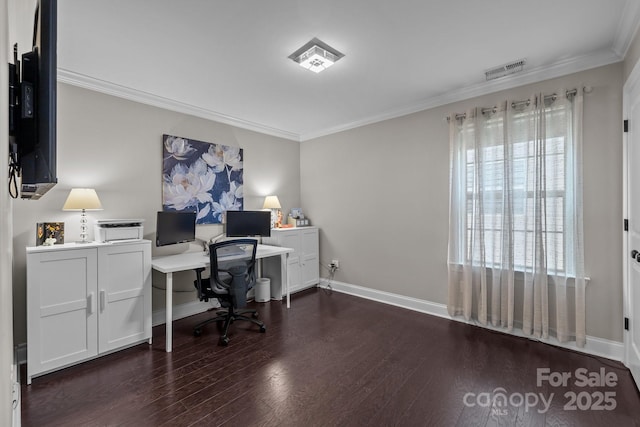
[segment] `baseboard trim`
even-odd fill
[[[213,300],[209,302],[195,301],[173,306],[172,318],[174,321],[197,314],[204,312],[211,308],[220,307],[216,300]],[[152,318],[152,326],[157,326],[166,323],[166,310],[164,308],[153,311]]]
[[[540,339],[526,335],[520,330],[508,331],[488,325],[483,325],[457,317],[451,317],[448,313],[446,305],[391,293],[342,282],[330,281],[331,289],[338,292],[404,308],[439,317],[468,324],[511,335],[525,338],[551,345],[572,350],[583,353],[603,357],[620,362],[624,361],[624,346],[622,342],[613,341],[597,337],[587,336],[587,342],[584,348],[578,347],[575,342],[561,343],[553,337],[546,339]],[[323,278],[318,286],[327,289],[330,282]]]
[[[447,311],[446,305],[431,302],[415,298],[400,295],[387,292],[341,282],[331,281],[331,289],[335,291],[359,297],[416,311],[444,318],[451,319]],[[328,283],[325,278],[320,280],[319,287],[326,288]]]
[[[529,339],[587,354],[603,357],[620,362],[624,361],[624,346],[622,342],[613,341],[597,337],[588,336],[586,346],[582,348],[578,347],[573,343],[561,343],[552,337],[548,339],[537,339],[524,334],[521,330],[508,331],[488,325],[480,325],[475,322],[467,321],[460,317],[451,317],[448,313],[446,305],[355,285],[342,282],[331,281],[331,289],[334,291],[419,312],[492,330],[499,332]],[[204,312],[213,307],[215,303],[195,301],[173,306],[173,321]],[[21,343],[16,346],[16,357],[18,365],[26,363],[27,349],[27,343]],[[165,323],[165,309],[160,309],[153,312],[152,317],[152,325],[157,326]],[[327,289],[329,281],[322,278],[318,286]]]

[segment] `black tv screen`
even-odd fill
[[[21,169],[21,198],[38,199],[57,183],[56,158],[57,46],[57,0],[38,0],[35,15],[33,42],[33,50],[22,55],[22,72],[19,78],[19,100],[16,104],[17,111],[11,113],[17,133],[16,141],[19,165]]]
[[[193,241],[195,240],[196,212],[157,211],[156,234],[156,246],[162,246]]]
[[[226,211],[226,235],[229,237],[270,236],[271,224],[271,211]]]

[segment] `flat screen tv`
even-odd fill
[[[271,211],[248,211],[226,211],[226,233],[227,237],[240,237],[261,236],[266,237],[270,236],[271,224]]]
[[[162,246],[195,241],[196,212],[157,211],[156,234],[156,246]]]
[[[10,68],[10,91],[10,132],[13,137],[14,152],[17,151],[17,168],[21,173],[21,198],[37,200],[57,183],[56,155],[57,49],[57,0],[38,0],[35,13],[33,47],[31,51],[23,54],[20,62],[17,57],[17,45],[14,49],[14,64]]]

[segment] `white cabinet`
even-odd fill
[[[267,238],[263,238],[263,243],[276,246],[287,247],[293,248],[294,252],[288,255],[288,273],[289,277],[290,291],[294,292],[314,286],[319,283],[319,232],[317,227],[310,226],[308,227],[302,227],[283,229],[271,229],[271,236]],[[280,275],[280,269],[279,264],[274,261],[265,259],[263,266],[263,276],[270,277],[273,283],[282,283]],[[276,296],[281,298],[282,288],[280,294]]]
[[[143,341],[151,337],[151,246],[149,242],[143,245],[132,245],[106,246],[98,249],[98,311],[99,315],[98,326],[98,348],[99,354]]]
[[[33,377],[99,356],[117,349],[151,339],[151,241],[142,241],[115,243],[64,244],[47,247],[27,247],[27,384]]]
[[[53,250],[42,252],[27,253],[27,383],[30,383],[32,376],[96,356],[98,352],[96,299],[97,285],[97,253],[95,248],[70,250]]]

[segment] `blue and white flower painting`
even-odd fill
[[[223,213],[227,210],[243,210],[243,150],[237,147],[215,144],[169,135],[163,135],[163,211],[197,211],[197,224],[210,224],[221,223]]]

